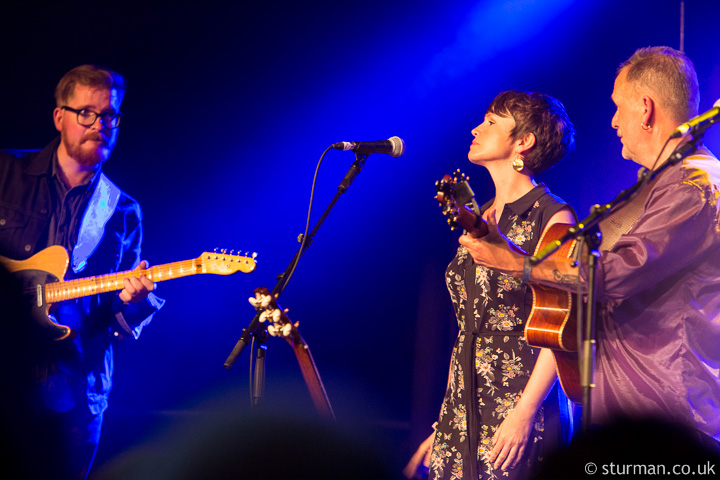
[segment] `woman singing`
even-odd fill
[[[528,478],[537,464],[568,432],[562,432],[561,418],[567,418],[567,401],[558,386],[552,351],[528,346],[522,334],[532,307],[532,291],[523,281],[475,264],[462,245],[446,271],[446,281],[458,320],[459,334],[452,353],[447,389],[435,431],[419,448],[405,471],[406,476],[413,476],[421,460],[428,469],[428,479],[461,479]],[[473,139],[468,156],[470,162],[487,168],[495,187],[495,197],[480,209],[486,221],[497,222],[499,230],[524,251],[532,255],[543,231],[555,223],[576,223],[572,208],[550,193],[546,186],[534,180],[534,176],[553,166],[574,148],[574,128],[562,104],[546,94],[512,90],[501,93],[492,101],[481,124],[472,130]]]

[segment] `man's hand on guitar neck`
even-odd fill
[[[467,249],[475,263],[507,274],[517,278],[522,278],[525,259],[528,255],[506,237],[498,228],[494,212],[489,212],[487,219],[489,233],[485,236],[478,239],[468,235],[462,235],[459,239],[459,243]],[[551,256],[538,265],[532,267],[530,277],[531,282],[537,283],[570,291],[576,291],[578,280],[578,269],[572,266],[572,258],[556,258]],[[575,223],[569,210],[563,209],[556,213],[547,224],[546,229],[557,223],[570,224]]]
[[[148,278],[144,275],[127,278],[124,279],[124,289],[119,294],[119,299],[126,304],[136,303],[145,299],[151,291],[155,290],[155,285],[153,281]],[[143,270],[149,268],[149,263],[144,259],[134,270]]]

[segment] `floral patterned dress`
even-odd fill
[[[437,426],[428,478],[453,480],[466,479],[527,478],[542,458],[544,450],[559,442],[567,432],[561,432],[560,417],[567,418],[567,401],[556,384],[538,411],[524,457],[516,467],[506,472],[494,469],[488,457],[493,447],[493,435],[520,398],[541,350],[527,345],[522,335],[532,304],[532,291],[518,279],[475,264],[465,248],[461,246],[446,272],[446,281],[458,320],[459,334],[452,354],[448,385]],[[541,183],[520,199],[506,206],[498,223],[500,229],[509,239],[529,253],[533,253],[547,221],[558,211],[567,205],[548,191]]]

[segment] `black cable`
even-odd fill
[[[277,299],[282,292],[292,276],[296,268],[303,251],[305,251],[308,234],[315,190],[320,166],[325,156],[333,147],[329,146],[322,154],[317,164],[311,187],[310,203],[309,203],[305,229],[301,239],[301,243],[298,252],[295,257],[293,264],[286,277],[282,278],[282,284],[277,287],[273,292],[275,299]]]

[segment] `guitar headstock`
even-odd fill
[[[468,184],[469,178],[458,169],[453,175],[444,175],[443,178],[435,183],[437,193],[435,198],[439,201],[443,214],[447,217],[447,221],[453,231],[459,225],[464,227],[459,221],[460,209],[470,203],[474,202],[474,193]]]
[[[279,307],[271,293],[265,286],[254,289],[254,297],[249,298],[249,302],[255,308],[262,311],[260,321],[268,323],[268,333],[272,336],[283,337],[295,343],[304,343],[297,329],[299,322],[292,323],[286,314],[288,310],[284,310]]]
[[[442,209],[442,213],[446,216],[447,222],[450,226],[451,230],[457,229],[458,211],[457,199],[455,197],[455,187],[457,183],[457,178],[446,174],[440,180],[435,183],[436,189],[436,194],[435,199],[439,202]],[[461,181],[466,181],[465,176],[459,170],[455,173],[461,175]]]
[[[466,176],[458,169],[453,176],[446,175],[440,180],[436,182],[436,198],[439,202],[442,209],[443,214],[447,217],[447,221],[452,230],[460,226],[466,230],[472,236],[479,238],[487,234],[488,230],[487,225],[481,217],[479,213],[479,209],[474,197],[474,193],[468,183],[469,177]],[[467,205],[471,205],[472,209],[468,209]]]
[[[255,270],[257,253],[238,255],[234,255],[232,249],[229,254],[225,249],[213,252],[204,252],[201,256],[196,259],[197,265],[200,269],[202,273],[207,273],[223,275],[228,275],[240,271],[244,273],[249,273]]]

